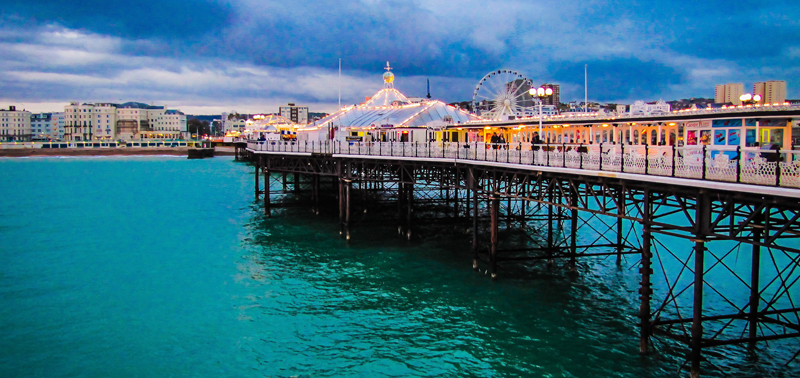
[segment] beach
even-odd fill
[[[44,148],[12,148],[0,149],[0,157],[23,157],[46,156],[120,156],[163,155],[188,156],[189,147],[118,147],[116,148],[56,148],[52,149]],[[215,156],[234,156],[234,147],[219,146],[221,147],[215,147]]]

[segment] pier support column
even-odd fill
[[[576,255],[577,257],[577,240],[578,218],[578,189],[571,185],[570,195],[571,215],[571,226],[570,249],[569,272],[577,272]]]
[[[649,350],[650,337],[652,332],[650,322],[652,289],[651,276],[653,274],[652,263],[651,238],[651,227],[650,223],[652,206],[651,205],[651,195],[649,190],[645,190],[642,219],[642,245],[640,269],[639,270],[642,277],[639,291],[640,297],[640,309],[639,313],[640,323],[640,345],[639,350],[640,354],[646,354]]]
[[[284,193],[287,192],[287,184],[288,186],[287,177],[287,173],[283,172],[285,173],[282,173],[282,190]]]
[[[550,202],[547,206],[548,210],[547,225],[547,247],[546,252],[547,258],[546,263],[549,268],[553,263],[554,241],[554,196],[552,188],[548,194],[549,202]]]
[[[259,197],[260,189],[259,177],[260,173],[260,158],[255,159],[255,200],[257,201]]]
[[[473,220],[472,231],[472,242],[473,264],[473,269],[478,271],[478,237],[479,215],[479,201],[478,196],[477,181],[474,176],[474,171],[471,167],[469,170],[468,183],[469,188],[468,193],[472,192],[472,216]]]
[[[623,223],[624,219],[623,218],[626,214],[625,190],[624,187],[620,187],[617,194],[618,196],[617,200],[618,212],[619,217],[617,217],[617,241],[616,250],[617,254],[616,261],[619,266],[622,260],[623,242],[624,238]]]
[[[271,217],[271,205],[270,200],[271,202],[270,193],[270,175],[269,171],[265,168],[263,172],[264,176],[264,209],[266,217]]]
[[[413,209],[413,202],[414,194],[413,196],[414,187],[414,183],[408,183],[406,190],[406,202],[407,206],[406,221],[406,236],[407,240],[411,240],[412,236],[412,231]]]
[[[345,208],[344,180],[340,175],[338,178],[338,192],[339,212],[340,236],[344,237]]]
[[[313,207],[313,211],[315,215],[319,215],[319,195],[320,175],[312,175],[312,185]]]
[[[351,196],[352,182],[348,180],[345,184],[345,214],[344,231],[345,239],[349,241],[350,239],[350,223],[351,215],[350,202]]]
[[[498,231],[500,199],[497,194],[493,194],[490,209],[491,227],[491,240],[490,253],[491,273],[491,277],[494,281],[497,277],[497,263]]]
[[[398,198],[397,207],[398,235],[403,235],[403,230],[405,215],[405,209],[404,207],[406,191],[405,184],[402,180],[404,176],[401,173],[400,180],[397,185],[397,194]]]
[[[758,317],[758,311],[760,303],[760,282],[760,246],[757,244],[753,244],[752,249],[751,280],[750,285],[749,314],[748,335],[751,340],[748,344],[749,349],[755,349],[756,343],[753,339],[757,337]],[[762,229],[758,226],[753,229],[753,242],[760,243],[762,236]],[[759,226],[762,222],[764,213],[759,210],[759,214],[754,218],[755,223]],[[768,207],[766,213],[769,213]]]
[[[455,219],[459,219],[459,190],[460,182],[459,173],[458,169],[455,169],[454,174],[454,209]]]
[[[691,348],[690,359],[691,357],[691,369],[690,374],[692,378],[699,378],[701,371],[700,367],[702,358],[701,354],[702,348],[703,326],[702,322],[703,302],[704,276],[704,269],[705,237],[709,234],[711,217],[710,201],[708,193],[702,190],[697,198],[697,203],[695,215],[695,237],[694,256],[695,262],[694,266],[693,299],[693,313],[690,344]]]
[[[294,175],[293,180],[294,178],[293,189],[295,194],[299,194],[300,192],[300,174],[298,173],[294,173]]]
[[[690,374],[691,378],[700,378],[700,370],[702,343],[703,328],[702,323],[703,295],[703,284],[705,242],[700,240],[696,240],[694,249],[695,257],[694,273],[693,314],[691,333],[691,370]]]

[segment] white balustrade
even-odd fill
[[[514,143],[500,144],[444,142],[343,142],[317,141],[309,142],[287,141],[248,141],[247,148],[253,151],[299,153],[317,153],[473,160],[516,164],[631,173],[707,180],[800,188],[800,150],[782,150],[778,152],[755,147],[739,148],[735,146],[657,146],[602,144],[546,144]]]

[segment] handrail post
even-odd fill
[[[706,161],[707,145],[703,145],[702,150],[702,179],[706,179]]]
[[[562,141],[562,167],[566,168],[566,143]]]
[[[624,152],[624,144],[621,144],[620,147],[621,147],[620,156],[620,172],[624,172],[624,166],[625,162],[624,157],[625,157]]]
[[[741,150],[741,146],[737,146],[736,151],[737,158],[736,161],[737,161],[736,168],[736,181],[737,183],[741,182],[740,179],[741,173],[742,157]]]
[[[781,162],[780,148],[778,148],[775,152],[776,158],[775,156],[776,168],[776,175],[775,186],[780,186],[781,170],[780,162]]]
[[[545,152],[546,158],[546,166],[550,166],[549,162],[550,160],[550,154],[549,143],[550,142],[546,143],[546,148]]]
[[[645,152],[644,156],[645,160],[645,170],[644,174],[646,175],[649,174],[649,145],[645,144]]]
[[[599,170],[602,171],[603,169],[603,144],[601,141],[599,144]]]
[[[579,168],[582,169],[583,169],[583,154],[582,152],[583,148],[583,144],[581,143],[580,142],[578,151],[579,157]]]
[[[676,156],[676,147],[673,143],[672,148],[672,163],[671,176],[674,177],[675,177],[676,167],[676,161],[677,163]]]

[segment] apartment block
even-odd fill
[[[783,104],[786,100],[786,81],[771,80],[773,81],[759,82],[755,83],[753,87],[753,95],[759,95],[762,97],[758,104],[771,104],[778,103]]]
[[[743,83],[730,83],[726,84],[715,85],[715,103],[731,103],[734,105],[741,105],[740,97],[744,92],[744,87]]]

